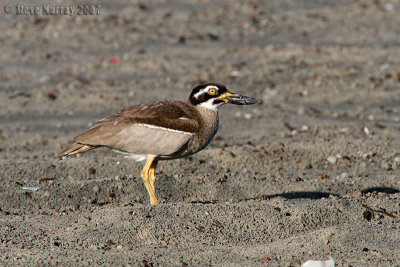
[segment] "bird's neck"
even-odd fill
[[[210,128],[218,127],[219,115],[219,109],[210,109],[200,106],[195,106],[195,108],[198,112],[200,116],[201,120],[200,123],[201,123],[203,127]]]
[[[195,147],[194,151],[196,152],[201,150],[207,146],[215,135],[218,129],[219,117],[218,110],[213,110],[209,109],[199,106],[195,106],[195,109],[198,111],[200,119],[199,120],[199,131],[196,135],[192,143],[193,147]]]

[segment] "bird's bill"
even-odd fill
[[[239,105],[247,105],[259,103],[259,101],[258,100],[254,98],[228,92],[219,97],[218,100],[222,100],[226,103],[234,104]]]

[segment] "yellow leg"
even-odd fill
[[[159,161],[154,160],[150,166],[149,171],[149,178],[151,186],[154,192],[155,192],[155,181],[156,179],[155,172],[158,162]]]
[[[155,178],[154,171],[155,173],[155,166],[157,165],[157,161],[154,161],[154,157],[150,156],[149,156],[145,165],[141,172],[141,175],[146,188],[150,197],[150,203],[153,204],[158,204],[158,201],[155,194],[154,184]],[[151,177],[153,175],[154,179]],[[151,167],[154,166],[153,168]]]

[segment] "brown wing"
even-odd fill
[[[199,126],[194,111],[184,103],[173,101],[160,101],[146,104],[138,105],[127,108],[116,114],[97,122],[90,128],[82,134],[77,135],[74,139],[75,142],[92,146],[105,146],[123,151],[141,154],[164,155],[170,155],[177,151],[189,141],[192,139]]]

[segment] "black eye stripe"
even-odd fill
[[[214,105],[218,104],[225,103],[223,100],[219,100],[215,99],[213,102]]]
[[[216,97],[214,96],[209,95],[207,92],[203,92],[205,93],[199,95],[197,98],[198,103],[202,103],[208,101],[210,99]]]

